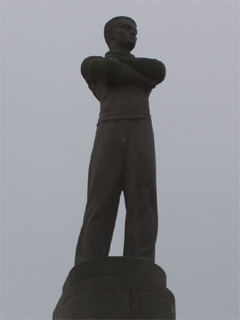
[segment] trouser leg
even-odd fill
[[[120,196],[122,189],[122,172],[123,162],[121,158],[121,150],[118,148],[117,133],[112,122],[107,122],[99,125],[97,131],[89,168],[88,191],[88,199],[85,212],[83,224],[77,245],[75,263],[78,264],[85,260],[101,257],[108,256],[116,219]]]
[[[157,235],[158,223],[157,206],[156,183],[156,171],[155,152],[153,132],[152,128],[151,121],[147,120],[141,120],[137,121],[133,121],[132,128],[128,145],[128,151],[126,155],[125,166],[125,172],[124,193],[127,212],[126,215],[124,252],[124,256],[130,256],[148,259],[154,261],[155,255],[155,246]]]

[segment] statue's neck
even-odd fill
[[[112,50],[108,51],[105,55],[106,58],[118,58],[126,56],[133,56],[134,58],[134,55],[130,53],[127,53],[115,50]]]

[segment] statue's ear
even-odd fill
[[[115,39],[114,33],[114,29],[112,29],[109,33],[109,37],[112,41],[113,40]]]

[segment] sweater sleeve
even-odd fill
[[[151,78],[155,80],[157,84],[161,83],[165,78],[166,74],[166,68],[164,64],[156,59],[142,58],[128,57],[124,57],[119,60],[128,65],[132,67],[137,71],[143,75],[147,77]]]
[[[82,77],[83,76],[87,83],[92,82],[99,80],[103,80],[116,83],[129,83],[133,82],[146,83],[150,80],[147,76],[140,73],[135,68],[120,61],[115,59],[105,58],[97,56],[87,57],[82,63],[81,68]]]

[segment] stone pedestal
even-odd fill
[[[166,287],[166,275],[162,268],[153,263],[140,259],[120,257],[108,257],[86,261],[74,267],[70,272],[64,285],[62,295],[53,313],[53,319],[175,319],[175,300],[173,295]]]

